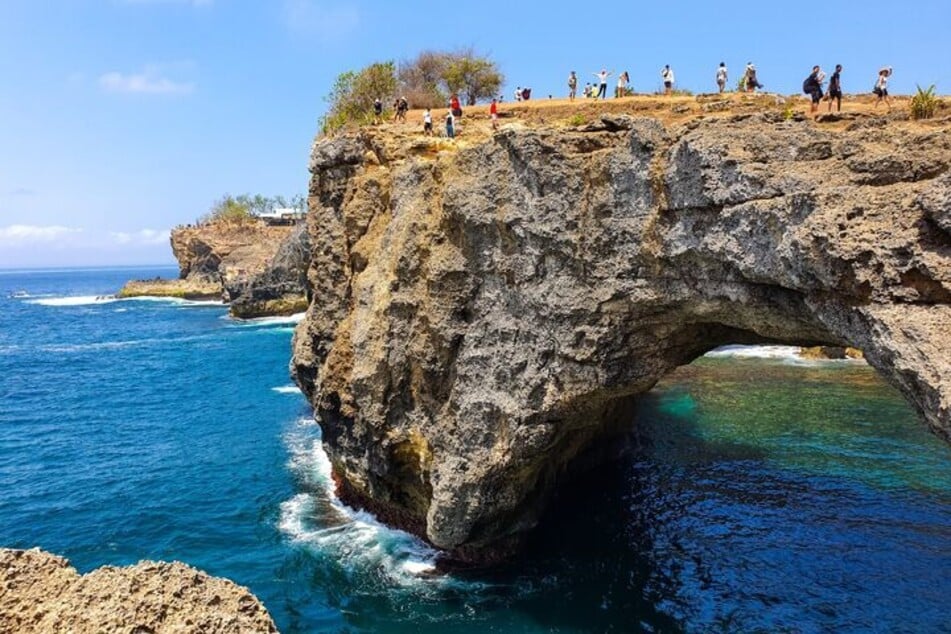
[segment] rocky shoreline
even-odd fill
[[[249,590],[228,580],[210,576],[182,563],[144,562],[125,567],[106,566],[81,576],[64,558],[37,549],[27,550],[0,549],[0,632],[24,634],[47,634],[53,632],[69,632],[75,634],[97,634],[101,632],[132,632],[138,634],[169,632],[200,632],[204,634],[269,634],[278,632],[276,626],[265,608]]]
[[[219,300],[230,305],[231,316],[244,319],[268,316],[283,316],[302,312],[307,309],[306,273],[310,255],[309,237],[306,226],[270,226],[261,221],[249,220],[241,223],[214,222],[199,226],[179,228],[172,231],[170,240],[173,253],[179,264],[180,277],[176,279],[131,280],[118,292],[117,297],[171,297],[192,300]]]
[[[618,432],[617,412],[671,370],[723,344],[775,344],[863,349],[868,362],[903,393],[935,433],[951,439],[951,236],[946,228],[951,198],[951,120],[918,123],[872,113],[813,121],[781,113],[693,113],[689,109],[646,118],[608,112],[581,124],[558,120],[512,121],[496,132],[471,121],[463,139],[452,144],[388,126],[349,131],[314,142],[308,221],[313,244],[309,276],[310,309],[296,331],[292,367],[296,380],[315,408],[339,489],[349,502],[365,506],[460,559],[479,562],[507,555],[533,525],[558,484],[585,453]]]

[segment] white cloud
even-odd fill
[[[108,92],[157,95],[164,94],[187,94],[192,92],[195,84],[188,82],[179,82],[162,76],[158,66],[145,67],[143,72],[126,74],[114,71],[100,75],[99,82],[102,89]]]
[[[284,0],[282,10],[284,22],[291,31],[304,35],[316,37],[326,41],[339,40],[351,32],[360,24],[360,13],[354,5],[342,5],[332,6],[325,3],[312,0]]]
[[[44,226],[15,224],[0,228],[0,244],[15,246],[59,241],[73,234],[81,233],[83,229],[72,228],[59,225],[52,225]]]
[[[151,245],[168,244],[170,237],[170,230],[163,230],[143,229],[137,232],[111,232],[110,236],[115,243],[121,245]]]

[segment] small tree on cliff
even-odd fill
[[[504,76],[499,69],[497,63],[486,56],[478,55],[473,48],[468,48],[450,55],[448,63],[443,73],[443,79],[449,93],[458,93],[467,105],[473,106],[480,100],[486,100],[497,96],[504,81]]]
[[[445,106],[450,94],[457,93],[467,105],[474,105],[480,100],[487,100],[497,96],[504,79],[495,61],[471,48],[452,52],[422,51],[415,59],[401,64],[398,75],[400,92],[408,98],[413,107],[440,107]]]
[[[348,124],[361,124],[369,122],[372,113],[374,100],[379,97],[387,104],[395,95],[397,84],[395,64],[391,61],[374,63],[358,71],[347,71],[338,76],[330,93],[325,99],[331,106],[323,119],[322,126],[324,132],[329,132]]]

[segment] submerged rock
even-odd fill
[[[127,567],[106,566],[81,576],[65,559],[36,549],[24,550],[0,549],[0,631],[20,634],[130,632],[138,634],[172,632],[199,632],[211,634],[275,633],[277,629],[265,608],[247,589],[227,580],[213,577],[181,563],[143,562]]]
[[[908,122],[830,129],[773,115],[745,115],[694,119],[670,128],[651,118],[617,117],[583,129],[509,124],[493,135],[452,146],[377,130],[362,130],[316,141],[312,157],[308,224],[313,253],[307,280],[312,296],[307,316],[296,331],[292,372],[316,409],[340,494],[413,531],[461,560],[484,561],[507,555],[534,524],[560,478],[633,423],[624,415],[632,399],[648,390],[667,372],[722,344],[750,343],[854,347],[910,400],[934,432],[951,438],[951,235],[946,226],[951,129],[947,122],[924,126]]]

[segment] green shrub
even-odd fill
[[[922,89],[920,85],[917,88],[917,92],[914,96],[911,102],[911,115],[913,119],[917,120],[933,118],[937,109],[938,101],[936,93],[936,86],[932,85],[926,90]]]
[[[568,125],[577,127],[585,125],[587,123],[587,119],[582,113],[577,113],[568,119]]]

